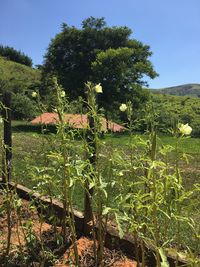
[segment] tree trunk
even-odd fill
[[[87,142],[90,152],[87,156],[89,159],[90,163],[93,167],[93,170],[95,170],[96,158],[96,152],[95,133],[94,118],[90,116],[88,116],[89,130],[88,128],[87,135]],[[84,222],[86,232],[87,230],[87,223],[93,220],[92,203],[93,188],[89,189],[89,181],[86,181],[85,187],[86,189],[85,194],[84,213]],[[91,175],[91,179],[93,179],[93,172]]]

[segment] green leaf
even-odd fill
[[[159,253],[161,257],[162,261],[161,263],[161,267],[170,267],[168,262],[167,259],[167,258],[163,249],[161,248],[159,248]]]
[[[92,189],[95,185],[94,181],[90,181],[89,185],[89,189]]]
[[[121,226],[118,214],[116,213],[115,212],[115,216],[118,228],[119,233],[119,237],[122,238],[124,234],[124,233]]]
[[[102,215],[107,215],[112,209],[109,207],[105,207],[103,210]]]
[[[72,178],[70,176],[69,181],[69,188],[71,188],[73,186],[74,182]]]

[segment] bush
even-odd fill
[[[37,107],[35,103],[26,96],[27,95],[16,93],[18,94],[13,94],[12,99],[12,115],[13,119],[31,119],[35,117],[38,113]]]

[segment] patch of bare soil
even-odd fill
[[[71,243],[71,237],[68,227],[64,243],[61,231],[61,227],[50,225],[52,224],[47,223],[42,215],[38,213],[36,206],[25,200],[17,199],[16,197],[11,200],[14,201],[19,201],[21,205],[13,205],[11,212],[11,231],[10,250],[8,256],[6,254],[8,231],[8,225],[6,209],[6,199],[4,194],[0,190],[0,267],[46,267],[50,266],[59,267],[70,267],[75,266],[74,261],[74,252]],[[85,237],[83,237],[78,239],[77,243],[80,262],[80,267],[94,267],[95,265],[93,247],[93,241]],[[104,267],[137,267],[137,263],[126,258],[120,250],[110,250],[104,247]]]
[[[10,250],[9,255],[6,256],[6,252],[8,233],[8,227],[6,209],[6,201],[5,197],[1,191],[0,196],[0,211],[1,209],[0,218],[0,267],[7,266],[5,267],[48,266],[53,266],[54,262],[64,253],[71,243],[69,229],[67,229],[66,238],[64,243],[61,233],[61,227],[53,226],[48,223],[46,223],[43,216],[39,215],[35,206],[29,202],[25,200],[17,200],[21,202],[20,208],[12,208],[11,215],[11,231]],[[16,201],[14,198],[13,201]]]
[[[136,267],[137,263],[136,262],[126,258],[121,251],[117,250],[109,250],[108,248],[104,248],[104,253],[103,266],[106,267]],[[93,241],[85,237],[81,237],[77,242],[77,245],[80,262],[80,266],[83,267],[94,267],[95,265],[93,247]],[[73,248],[71,245],[70,248],[66,250],[66,251],[63,256],[54,266],[55,267],[68,267],[75,266],[74,263],[74,255]]]

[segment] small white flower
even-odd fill
[[[119,108],[121,110],[119,111],[125,112],[127,109],[127,105],[123,103],[122,103]]]
[[[65,96],[65,91],[61,91],[61,95],[60,93],[61,98],[64,98]]]
[[[96,93],[103,93],[101,84],[100,83],[96,85],[95,88]]]
[[[180,126],[178,127],[181,134],[186,135],[190,135],[192,131],[192,128],[187,124],[189,123],[185,124],[180,124]]]
[[[35,98],[37,97],[37,92],[33,91],[35,92],[32,92],[32,97]]]
[[[3,122],[3,120],[1,116],[0,118],[0,124],[4,123]]]

